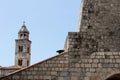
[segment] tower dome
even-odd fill
[[[25,23],[24,22],[21,28],[18,33],[18,34],[21,33],[28,33],[29,35],[29,32],[27,28],[26,27]]]
[[[29,32],[27,28],[26,27],[25,23],[24,22],[21,28],[18,33],[18,38],[21,39],[29,39]]]

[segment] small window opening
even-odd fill
[[[89,24],[88,29],[92,29],[92,25],[91,27]]]
[[[20,37],[22,37],[22,34],[20,34]]]
[[[19,46],[19,52],[23,52],[23,46]]]
[[[29,61],[27,61],[27,66],[29,66]]]
[[[19,59],[18,61],[18,65],[21,66],[22,66],[22,61],[24,60]]]
[[[31,48],[27,47],[27,51],[29,54],[30,50],[30,49]]]
[[[24,38],[26,35],[27,34],[24,34]]]

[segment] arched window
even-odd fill
[[[24,60],[19,59],[18,61],[18,65],[21,66],[22,66],[22,61]]]
[[[26,34],[24,34],[24,37],[26,37]]]
[[[19,46],[19,52],[23,52],[23,46]]]
[[[107,80],[120,80],[120,74],[115,74],[106,79]]]
[[[22,37],[22,34],[20,34],[20,37]]]
[[[29,61],[27,61],[27,66],[29,66]]]
[[[29,54],[30,50],[30,49],[31,48],[27,47],[27,51]]]

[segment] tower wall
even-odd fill
[[[27,40],[18,40],[20,39],[16,40],[16,44],[15,55],[15,65],[19,65],[20,67],[19,62],[19,60],[22,60],[22,65],[21,66],[25,67],[30,65],[30,61],[31,57],[30,59],[31,53],[30,54],[31,50],[30,52],[31,48],[31,41]],[[22,46],[23,48],[23,50],[21,51],[19,51],[19,47]],[[29,47],[29,51],[28,49]]]

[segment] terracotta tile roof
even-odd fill
[[[44,62],[52,59],[60,56],[67,53],[68,52],[64,52],[62,53],[57,55],[44,60],[34,64],[24,68],[19,69],[21,70],[14,71],[14,72],[9,74],[5,76],[0,78],[1,79],[2,79],[15,74],[19,72],[23,71],[34,66],[38,64],[40,64]]]
[[[14,65],[12,66],[4,67],[0,67],[0,69],[21,69],[22,67],[18,65]]]

